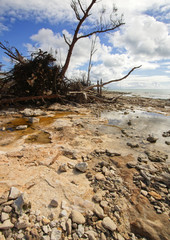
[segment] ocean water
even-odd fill
[[[160,99],[170,99],[170,89],[117,89],[113,89],[110,91],[123,92],[124,92],[126,96],[137,96],[149,98]]]

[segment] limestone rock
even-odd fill
[[[1,224],[0,225],[0,229],[3,230],[10,229],[14,227],[14,223],[13,225],[9,219],[5,221]]]
[[[9,219],[9,214],[4,212],[2,212],[1,215],[1,221],[3,222],[8,219]]]
[[[19,197],[21,193],[16,187],[11,187],[9,195],[9,199],[15,199]]]
[[[110,217],[105,217],[102,222],[102,224],[104,227],[105,228],[110,230],[111,231],[115,231],[117,227],[116,225]]]
[[[99,205],[95,205],[94,212],[99,218],[103,219],[105,215],[103,210]]]
[[[85,222],[85,219],[83,215],[78,211],[74,210],[72,210],[71,215],[73,223],[82,224],[86,223]]]
[[[56,229],[58,228],[53,228],[51,234],[51,240],[61,240],[61,234],[62,234],[61,230]]]
[[[24,130],[28,128],[28,125],[20,125],[16,127],[16,130]]]
[[[80,162],[82,163],[77,163],[75,166],[75,168],[81,172],[86,172],[88,167],[88,164],[85,162]]]

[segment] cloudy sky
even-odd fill
[[[100,12],[103,7],[108,10],[105,19],[109,16],[114,4],[116,4],[118,11],[118,16],[124,15],[123,18],[125,25],[121,26],[118,31],[107,33],[97,36],[95,48],[97,50],[93,56],[93,65],[91,73],[91,78],[94,82],[99,79],[106,81],[119,78],[123,76],[132,68],[142,64],[142,68],[138,69],[127,79],[118,83],[111,84],[110,88],[155,88],[170,89],[170,0],[102,0],[97,2],[91,11],[92,15],[84,26],[83,31],[88,31],[89,26],[95,25]],[[77,21],[70,5],[71,0],[0,0],[0,42],[8,41],[11,46],[15,46],[24,56],[29,56],[32,51],[40,48],[54,53],[58,64],[63,64],[67,53],[68,47],[64,41],[63,36],[63,32],[71,40]],[[79,41],[75,47],[67,74],[70,78],[80,75],[84,72],[87,71],[91,44],[92,39],[85,38]],[[9,68],[9,61],[1,49],[0,52],[0,61]],[[88,0],[80,0],[85,8],[92,1]]]

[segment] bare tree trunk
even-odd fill
[[[92,39],[91,47],[90,56],[88,68],[87,84],[89,87],[90,83],[90,76],[92,65],[92,58],[94,54],[97,50],[96,48],[95,50],[96,37],[97,39],[96,34],[94,39]]]

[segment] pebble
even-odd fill
[[[85,230],[84,232],[84,226],[81,224],[79,224],[78,227],[77,231],[76,231],[79,237],[81,238],[84,234]]]
[[[6,206],[3,208],[3,212],[8,213],[10,213],[12,211],[12,207],[8,206]]]
[[[9,195],[9,198],[7,199],[15,199],[19,197],[21,193],[16,187],[11,187]]]
[[[51,240],[61,240],[61,234],[62,234],[61,230],[56,229],[58,228],[53,228],[51,234]]]
[[[9,219],[9,214],[4,212],[2,212],[1,215],[1,221],[3,222],[8,219]]]
[[[103,210],[99,205],[95,205],[94,209],[94,213],[101,219],[103,219],[105,215]]]
[[[110,217],[105,217],[102,222],[102,224],[104,227],[105,228],[111,231],[115,231],[117,228],[117,226],[116,225]]]
[[[55,198],[51,200],[50,205],[52,207],[58,207],[59,203],[58,204],[58,200],[59,199]]]
[[[28,128],[28,125],[20,125],[16,127],[16,130],[24,130]]]
[[[9,219],[7,220],[6,220],[1,224],[0,225],[0,229],[3,230],[10,229],[14,227],[14,223],[13,225]]]
[[[161,200],[162,198],[163,197],[159,194],[153,191],[151,191],[147,193],[153,197],[153,198],[157,200]]]
[[[62,172],[67,172],[68,169],[67,164],[63,164],[59,166],[59,171]]]
[[[69,218],[66,223],[66,225],[67,235],[71,235],[72,231],[72,222],[70,218]]]
[[[82,224],[86,223],[85,222],[85,219],[83,215],[78,211],[74,210],[72,210],[71,215],[73,223]]]
[[[82,163],[77,163],[75,166],[75,168],[81,172],[86,172],[88,167],[88,164],[85,162],[80,162]]]
[[[66,210],[65,209],[60,212],[60,217],[67,217],[68,214]]]

